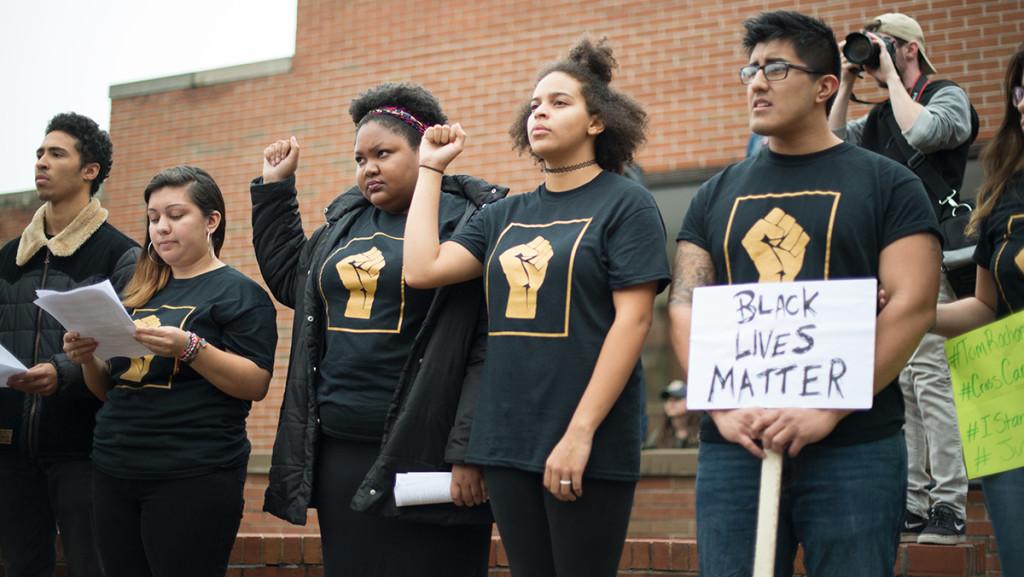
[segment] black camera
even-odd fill
[[[843,53],[847,60],[864,68],[877,69],[880,64],[880,49],[865,33],[854,32],[847,35],[843,49]],[[882,39],[891,58],[895,63],[895,42],[890,38],[882,36]]]

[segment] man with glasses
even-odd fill
[[[926,55],[922,29],[916,21],[904,14],[883,14],[865,26],[865,31],[879,50],[879,67],[863,69],[888,91],[889,99],[874,106],[866,116],[847,123],[847,109],[861,68],[843,59],[843,71],[837,99],[830,116],[830,126],[840,138],[915,168],[932,198],[936,211],[941,200],[951,198],[957,203],[956,193],[962,186],[969,148],[977,133],[977,118],[963,89],[951,81],[930,79],[936,70]],[[906,407],[905,431],[908,447],[908,485],[907,502],[901,533],[902,540],[936,544],[956,544],[965,540],[965,517],[968,486],[944,346],[945,338],[928,334],[899,376]],[[943,273],[939,290],[939,303],[955,300],[954,291]],[[882,43],[892,42],[892,55]],[[912,161],[907,152],[923,155]],[[935,171],[931,178],[921,170]]]
[[[702,186],[690,206],[680,232],[669,308],[673,346],[685,373],[688,365],[693,288],[704,285],[878,277],[890,299],[877,318],[872,409],[864,411],[797,409],[745,409],[710,411],[701,424],[696,507],[701,576],[750,575],[752,571],[761,464],[765,448],[785,454],[777,540],[775,576],[792,575],[797,544],[803,544],[807,574],[869,577],[893,573],[906,488],[906,445],[902,435],[903,405],[896,377],[933,320],[938,286],[939,246],[937,224],[920,180],[898,163],[844,142],[829,131],[828,112],[840,83],[840,55],[832,30],[820,21],[795,12],[768,12],[746,21],[743,44],[750,58],[739,74],[745,85],[751,131],[769,137],[767,149],[718,173]]]

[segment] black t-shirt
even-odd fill
[[[435,291],[410,288],[405,284],[403,272],[403,239],[406,215],[395,215],[370,207],[357,216],[349,231],[318,269],[317,283],[326,311],[326,336],[317,394],[322,429],[327,435],[354,440],[379,441],[383,435],[386,415],[407,357],[431,304]],[[440,215],[441,238],[447,239],[465,213],[466,201],[450,194],[443,194]]]
[[[996,283],[997,303],[996,318],[1002,318],[1010,314],[1024,309],[1024,174],[1019,174],[1006,186],[993,210],[981,223],[978,241],[973,258],[976,264],[990,271]]]
[[[900,238],[919,233],[938,234],[935,216],[920,180],[909,169],[889,159],[849,144],[843,143],[816,153],[798,156],[779,155],[767,149],[760,154],[724,169],[703,185],[690,205],[677,240],[692,243],[710,252],[718,284],[784,281],[802,281],[878,277],[880,252],[887,246]],[[847,415],[822,443],[841,445],[877,440],[898,432],[903,424],[904,405],[899,386],[891,383],[875,396],[872,409]],[[701,439],[721,443],[723,439],[709,417],[704,416],[701,429]]]
[[[552,194],[543,185],[533,192],[509,197],[483,209],[453,238],[483,263],[489,315],[489,338],[484,380],[474,420],[467,457],[468,462],[542,472],[548,455],[564,433],[587,385],[615,313],[612,291],[655,281],[661,291],[669,280],[663,221],[651,194],[638,183],[609,172],[603,172],[587,184],[572,190]],[[637,362],[624,390],[597,431],[585,475],[600,478],[629,481],[638,478],[641,440],[641,410],[644,385],[641,363]]]
[[[245,465],[250,448],[244,424],[252,402],[231,397],[206,380],[188,365],[171,358],[151,355],[135,359],[113,358],[110,362],[110,375],[115,383],[97,417],[92,458],[96,467],[115,477],[138,479],[176,478],[200,475],[217,469]],[[277,340],[276,312],[268,296],[258,284],[234,269],[225,266],[192,278],[173,279],[145,305],[132,311],[132,317],[139,326],[174,326],[197,334],[213,346],[251,360],[261,368],[272,371]]]

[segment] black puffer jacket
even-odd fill
[[[390,496],[396,472],[450,470],[452,463],[463,462],[486,342],[486,319],[480,279],[438,289],[403,372],[388,414],[381,454],[353,502],[355,508],[385,515],[400,515],[419,521],[440,524],[490,523],[488,507],[460,508],[450,505],[415,507],[416,511],[399,511]],[[263,509],[292,523],[305,524],[313,490],[314,465],[320,428],[315,390],[317,365],[322,355],[325,334],[323,308],[310,272],[318,267],[346,234],[357,216],[371,206],[355,186],[337,198],[325,211],[327,223],[316,230],[308,240],[303,233],[293,177],[281,182],[264,185],[259,178],[252,183],[254,247],[263,278],[278,301],[295,310],[287,381]],[[460,227],[478,207],[507,195],[507,190],[469,176],[445,176],[441,191],[466,198],[466,210]]]
[[[80,368],[69,361],[62,351],[64,330],[57,321],[33,304],[36,289],[43,288],[62,291],[99,282],[109,277],[117,290],[122,288],[132,274],[139,249],[136,243],[106,222],[107,212],[94,198],[60,234],[50,239],[46,239],[42,207],[19,239],[12,240],[0,249],[0,343],[27,367],[46,362],[54,363],[58,376],[58,391],[52,395],[27,394],[8,388],[0,388],[0,451],[18,451],[32,458],[58,459],[87,457],[91,451],[95,414],[101,404],[86,388]]]

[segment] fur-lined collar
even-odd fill
[[[39,250],[45,246],[56,256],[65,257],[73,255],[102,225],[108,217],[108,211],[102,208],[98,199],[93,198],[79,213],[68,226],[53,238],[47,239],[45,231],[45,217],[46,203],[38,209],[29,225],[22,234],[16,258],[16,265],[25,266]]]

